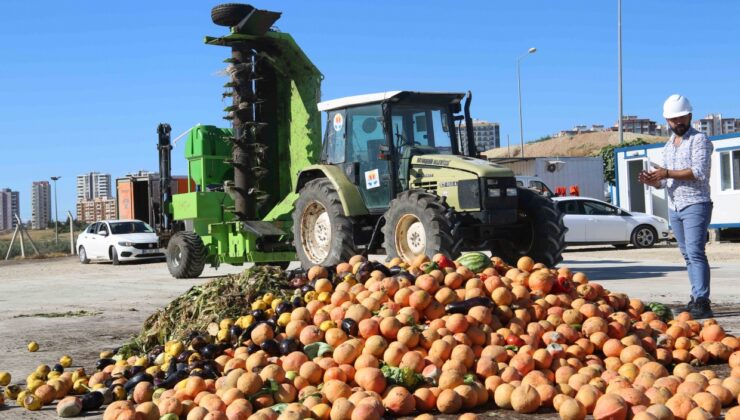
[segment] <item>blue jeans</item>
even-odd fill
[[[707,231],[711,218],[713,203],[708,202],[690,205],[679,211],[669,210],[669,218],[671,227],[679,245],[680,250],[686,263],[689,278],[691,285],[691,294],[694,299],[703,298],[709,298],[710,292],[710,270],[705,251],[705,247],[707,236]]]

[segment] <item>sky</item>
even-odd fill
[[[210,19],[211,3],[203,1],[127,1],[123,2],[3,0],[0,6],[0,158],[0,187],[20,191],[22,219],[31,218],[31,182],[58,176],[59,217],[75,209],[75,176],[92,171],[110,173],[114,179],[139,170],[157,171],[156,128],[159,122],[170,122],[174,137],[197,123],[224,125],[221,96],[224,77],[219,74],[229,50],[203,44],[203,35],[224,35],[227,29],[213,24]],[[502,144],[519,142],[516,60],[532,46],[538,50],[521,61],[524,137],[527,142],[579,124],[614,124],[618,117],[617,82],[617,1],[598,0],[439,1],[432,0],[316,1],[254,1],[256,7],[284,12],[276,27],[291,34],[324,75],[322,99],[390,90],[473,91],[472,117],[501,123]],[[624,114],[648,117],[660,122],[661,104],[671,93],[683,93],[693,102],[695,119],[712,112],[740,118],[737,41],[740,37],[740,1],[622,0]],[[173,150],[173,175],[186,174],[183,146]]]

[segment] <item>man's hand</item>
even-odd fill
[[[647,171],[640,171],[638,178],[639,182],[651,186],[655,188],[660,188],[661,184],[661,180],[665,178],[665,169],[661,168],[658,170],[649,172]]]

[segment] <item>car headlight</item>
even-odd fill
[[[513,196],[517,196],[517,188],[513,187],[511,187],[506,189],[506,195],[511,197]]]
[[[135,244],[133,242],[125,241],[122,241],[118,242],[118,245],[127,247],[131,247]]]
[[[491,198],[497,198],[501,196],[501,190],[496,188],[493,188],[488,190],[488,197]]]

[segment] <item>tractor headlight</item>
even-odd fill
[[[125,241],[122,241],[118,242],[118,245],[127,247],[131,247],[135,244],[133,242]]]
[[[491,198],[496,198],[501,197],[501,190],[499,189],[488,189],[488,197]]]
[[[511,187],[506,189],[506,195],[511,197],[513,196],[517,196],[517,188],[513,187]]]

